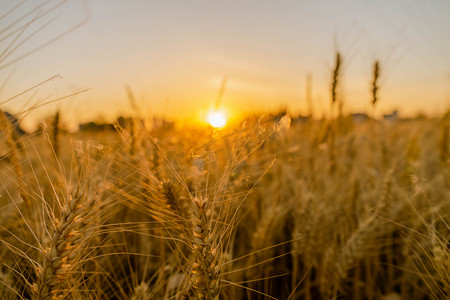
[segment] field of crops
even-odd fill
[[[112,129],[86,130],[71,134],[59,128],[58,122],[42,124],[40,132],[20,137],[2,113],[0,174],[0,299],[340,299],[445,299],[450,296],[450,179],[449,122],[447,118],[356,122],[349,117],[330,120],[298,120],[287,115],[253,117],[242,123],[219,130],[203,127],[162,130],[148,129],[141,120],[133,119]]]

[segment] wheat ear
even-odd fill
[[[57,111],[54,118],[52,126],[53,131],[52,134],[52,145],[56,156],[59,156],[60,144],[60,113],[61,112]]]
[[[331,88],[332,104],[334,104],[336,102],[337,98],[337,89],[339,81],[340,74],[342,62],[342,57],[340,53],[338,51],[336,54],[335,62],[335,66],[332,73],[332,83]]]
[[[25,185],[23,181],[23,173],[20,161],[20,158],[18,154],[18,150],[17,144],[14,138],[14,129],[3,111],[0,108],[0,131],[4,134],[7,146],[11,150],[8,157],[13,167],[14,172],[17,178],[17,183],[20,190],[19,194],[24,201],[28,208],[31,203],[27,193],[25,191]]]
[[[372,105],[374,105],[377,103],[378,99],[378,93],[379,87],[378,82],[380,75],[380,65],[378,60],[374,62],[373,68],[373,72],[372,89]]]
[[[140,284],[135,287],[132,295],[130,298],[130,300],[150,300],[151,298],[150,290],[149,285],[145,282],[141,282]]]
[[[206,198],[197,197],[192,199],[193,205],[193,213],[192,248],[194,259],[192,266],[191,277],[191,288],[189,292],[189,297],[196,299],[218,299],[219,293],[219,267],[217,263],[217,248],[212,245],[213,240],[210,228],[212,216],[211,202]]]
[[[67,279],[76,264],[79,260],[82,249],[88,238],[89,229],[86,225],[90,215],[85,203],[84,195],[78,188],[73,194],[69,196],[68,201],[63,205],[61,217],[55,220],[53,227],[53,232],[50,239],[50,245],[43,251],[44,261],[42,265],[37,268],[37,281],[32,287],[33,299],[52,299],[61,295],[61,289],[63,284]]]

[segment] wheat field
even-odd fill
[[[236,126],[219,130],[198,127],[168,130],[149,130],[141,120],[133,119],[112,129],[87,130],[70,134],[59,127],[57,114],[55,122],[42,124],[39,133],[18,136],[12,124],[2,115],[2,139],[0,213],[1,254],[0,299],[446,299],[450,294],[450,226],[449,121],[448,116],[436,119],[355,122],[349,117],[301,122],[287,115],[271,116],[255,116]]]

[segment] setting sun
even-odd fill
[[[219,111],[213,111],[209,113],[207,120],[210,125],[216,128],[221,128],[225,126],[226,124],[226,119],[223,113]]]

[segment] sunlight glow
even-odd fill
[[[210,112],[207,118],[208,123],[212,126],[216,128],[221,128],[225,126],[227,122],[226,123],[226,119],[223,113],[219,111],[213,111],[211,112]]]

